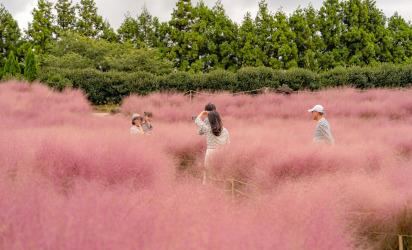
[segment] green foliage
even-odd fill
[[[130,42],[138,48],[149,47],[151,48],[159,46],[159,34],[160,23],[157,17],[152,17],[148,10],[144,7],[140,15],[135,19],[129,15],[126,18],[118,30],[119,40],[122,42]]]
[[[21,33],[17,23],[12,16],[5,8],[1,3],[0,6],[0,55],[1,57],[0,62],[0,66],[3,66],[5,63],[5,59],[11,51],[16,51],[19,44],[20,37]]]
[[[25,79],[30,82],[34,81],[37,77],[38,73],[38,63],[35,54],[34,54],[32,49],[29,49],[25,59],[24,74]]]
[[[34,48],[40,52],[38,53],[45,53],[48,49],[52,41],[54,32],[55,32],[53,23],[54,21],[54,16],[52,12],[52,3],[46,0],[38,0],[38,7],[34,9],[32,13],[33,15],[33,21],[29,25],[27,32],[27,34]]]
[[[412,64],[412,26],[397,14],[387,19],[374,0],[324,0],[321,7],[318,11],[310,5],[305,8],[299,8],[289,15],[281,11],[270,11],[266,0],[259,0],[257,16],[253,17],[248,12],[239,26],[228,17],[220,0],[211,8],[202,1],[177,0],[169,22],[161,22],[144,7],[135,18],[128,15],[116,33],[98,12],[95,0],[80,0],[75,8],[71,0],[56,0],[55,9],[57,14],[55,19],[51,11],[51,3],[46,0],[38,0],[38,5],[33,12],[33,21],[27,32],[30,44],[22,49],[16,48],[16,36],[19,32],[15,22],[4,9],[0,7],[0,31],[5,30],[3,23],[10,25],[12,31],[5,40],[8,45],[0,44],[5,59],[9,47],[16,52],[18,57],[22,58],[29,47],[34,47],[40,56],[47,52],[53,39],[58,39],[69,31],[96,40],[106,40],[110,42],[119,42],[127,46],[156,49],[161,53],[160,57],[168,59],[177,70],[195,73],[213,71],[217,69],[223,69],[235,72],[243,67],[269,67],[273,69],[281,69],[302,68],[317,72],[330,70],[336,67],[369,66],[376,66],[382,63]],[[96,69],[106,71],[113,69],[122,70],[123,67],[107,66],[113,61],[127,62],[135,60],[126,58],[119,59],[114,56],[109,60],[102,60]],[[127,71],[142,71],[142,68],[125,66]],[[96,56],[102,51],[97,47]]]
[[[19,63],[12,50],[9,54],[4,67],[3,70],[3,77],[18,77],[21,73],[21,71]]]
[[[76,31],[80,34],[86,37],[98,39],[101,38],[110,41],[116,41],[116,35],[113,30],[110,26],[109,23],[104,21],[103,17],[98,14],[96,4],[94,0],[81,0],[77,7],[78,13],[78,17],[76,25]]]
[[[273,89],[286,85],[295,90],[317,90],[328,87],[335,87],[350,86],[362,89],[377,87],[410,87],[412,82],[412,65],[401,65],[385,64],[378,67],[361,67],[339,68],[318,74],[309,70],[295,68],[288,70],[277,70],[267,67],[261,67],[255,68],[251,67],[243,68],[236,73],[221,69],[205,73],[175,72],[164,75],[157,75],[146,72],[124,72],[112,71],[104,72],[94,69],[77,69],[45,68],[40,74],[39,79],[49,85],[60,90],[66,87],[72,87],[82,89],[87,95],[90,101],[95,104],[102,104],[119,103],[124,97],[134,93],[143,95],[159,91],[171,91],[186,92],[190,90],[205,91],[227,91],[236,92],[256,90],[266,87]]]
[[[315,73],[309,70],[297,68],[295,68],[283,72],[281,75],[280,83],[281,85],[285,84],[287,85],[294,90],[314,90],[319,89],[321,85],[319,83],[318,78],[318,74]]]
[[[237,82],[236,86],[235,91],[247,91],[251,90],[258,89],[265,87],[277,88],[280,84],[280,74],[279,72],[267,67],[247,67],[240,69],[237,73]]]
[[[56,22],[56,27],[59,33],[61,32],[74,31],[76,23],[76,9],[72,2],[72,0],[58,0],[55,5],[56,13],[57,11]]]
[[[159,51],[155,49],[136,49],[133,45],[128,43],[122,44],[110,42],[103,40],[96,40],[71,33],[67,33],[62,36],[60,40],[56,41],[49,54],[46,54],[42,62],[43,67],[56,67],[73,69],[80,68],[88,68],[103,71],[118,71],[127,72],[146,71],[157,75],[162,74],[169,74],[172,70],[172,64],[161,58]]]

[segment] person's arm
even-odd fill
[[[207,111],[203,111],[196,117],[195,122],[195,123],[198,127],[198,131],[199,135],[202,135],[206,133],[208,128],[208,127],[205,121],[204,120],[207,114]]]
[[[140,126],[142,125],[138,126],[139,133],[144,134],[145,134],[145,132],[142,126]]]

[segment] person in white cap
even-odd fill
[[[326,143],[330,145],[334,145],[335,142],[333,137],[329,123],[324,117],[325,113],[325,108],[321,105],[315,105],[313,108],[308,110],[312,115],[313,120],[317,121],[317,123],[314,135],[313,141],[316,142],[322,142]]]

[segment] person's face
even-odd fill
[[[312,119],[316,121],[319,120],[320,114],[317,112],[313,111],[312,113],[311,111],[312,117]]]
[[[152,120],[153,119],[149,116],[146,116],[145,119],[146,122],[150,123]]]

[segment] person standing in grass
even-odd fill
[[[153,127],[151,123],[153,115],[151,112],[144,112],[144,120],[142,126],[144,133],[150,133],[153,129]]]
[[[329,145],[334,145],[335,141],[331,131],[330,125],[328,121],[326,120],[324,107],[321,105],[315,105],[314,107],[308,110],[312,115],[313,120],[317,121],[317,124],[315,129],[313,141],[316,143],[325,143]]]
[[[210,164],[213,154],[222,146],[230,143],[230,137],[229,133],[227,129],[223,127],[223,124],[220,116],[217,111],[203,111],[195,118],[195,123],[198,127],[202,134],[206,136],[207,145],[207,149],[205,155],[204,167],[202,183],[205,184],[207,180]]]
[[[144,131],[142,126],[143,122],[143,117],[137,114],[133,114],[132,119],[132,125],[130,129],[130,134],[135,135],[144,134]]]

